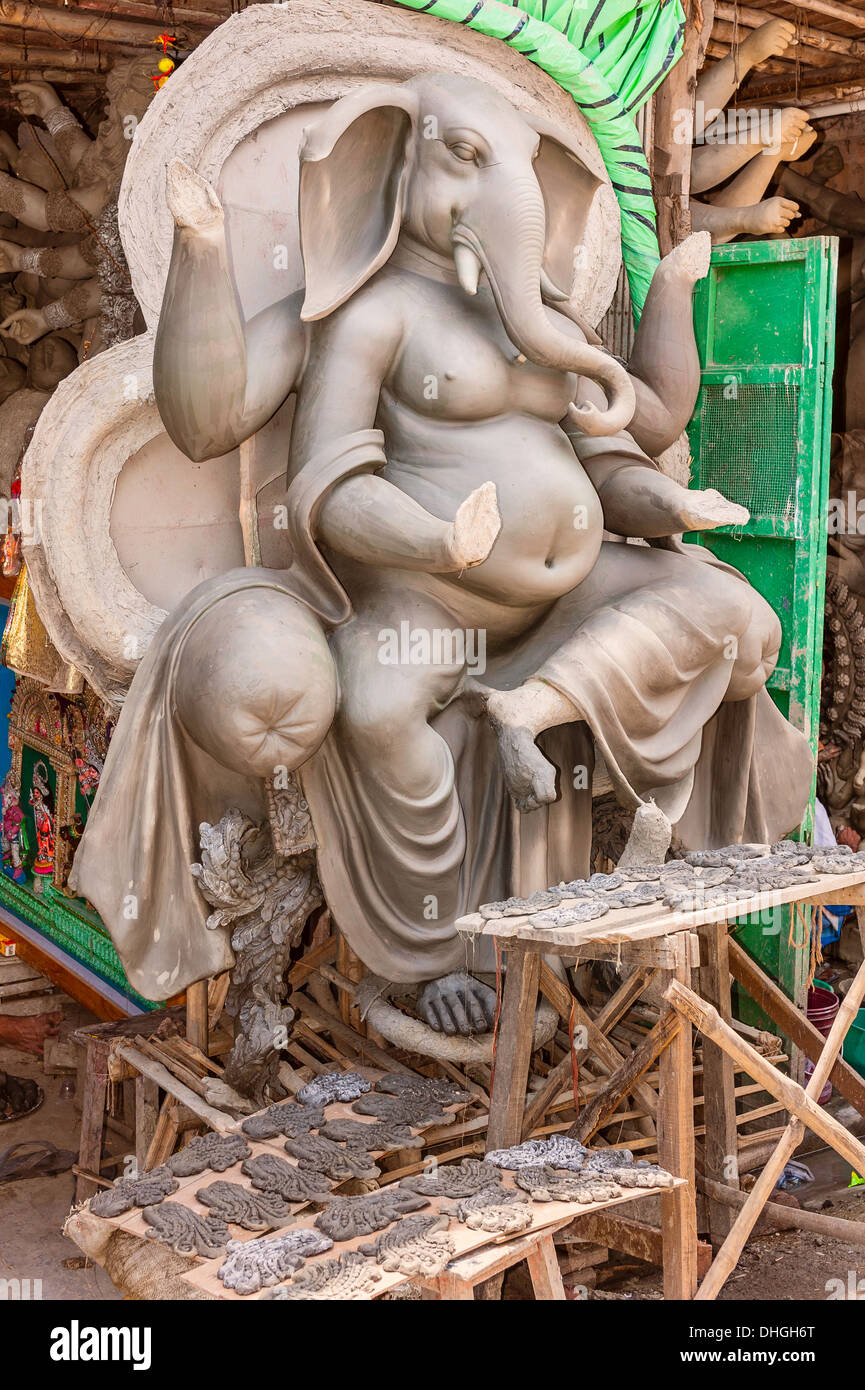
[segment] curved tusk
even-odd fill
[[[542,296],[545,299],[557,302],[567,301],[569,296],[558,288],[550,278],[546,271],[542,268],[540,274],[540,285]]]
[[[464,243],[454,242],[454,258],[457,275],[461,287],[469,296],[474,296],[477,292],[479,278],[482,267],[480,260],[474,251]]]

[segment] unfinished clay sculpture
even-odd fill
[[[501,1185],[501,1175],[493,1165],[474,1158],[464,1158],[458,1163],[438,1165],[433,1173],[401,1179],[400,1187],[424,1196],[443,1196],[452,1199],[470,1197],[485,1187]]]
[[[262,1113],[248,1117],[242,1121],[241,1128],[248,1137],[255,1140],[269,1139],[280,1135],[290,1138],[297,1138],[321,1127],[324,1123],[324,1109],[320,1106],[301,1105],[294,1101],[275,1104]]]
[[[415,1215],[402,1218],[394,1226],[377,1237],[375,1241],[358,1247],[360,1253],[371,1258],[387,1272],[399,1272],[408,1276],[418,1275],[431,1279],[442,1273],[455,1251],[455,1241],[447,1234],[449,1223],[447,1216],[435,1215]]]
[[[250,1157],[251,1150],[242,1135],[221,1135],[214,1132],[193,1138],[181,1151],[166,1160],[166,1167],[177,1177],[186,1177],[199,1174],[209,1170],[223,1172],[242,1160]]]
[[[388,1226],[404,1213],[418,1211],[429,1205],[427,1198],[393,1185],[365,1195],[332,1198],[325,1209],[315,1219],[315,1226],[333,1239],[339,1242],[374,1233]]]
[[[302,1169],[273,1154],[261,1154],[245,1161],[241,1168],[242,1174],[250,1178],[254,1187],[266,1192],[275,1192],[287,1202],[301,1202],[320,1200],[333,1187],[328,1179],[319,1173]]]
[[[298,1160],[299,1167],[305,1170],[325,1175],[337,1181],[353,1178],[372,1179],[378,1176],[381,1170],[374,1162],[370,1153],[360,1147],[341,1144],[321,1135],[307,1135],[285,1141],[286,1152]]]
[[[253,1191],[237,1183],[220,1180],[196,1191],[196,1199],[211,1210],[215,1216],[227,1223],[239,1226],[249,1231],[263,1231],[288,1223],[292,1218],[292,1209],[277,1192]]]
[[[508,809],[544,810],[536,859],[553,878],[589,868],[591,787],[576,789],[572,768],[590,764],[595,742],[622,801],[633,812],[652,795],[686,845],[781,834],[799,821],[812,784],[810,746],[775,707],[764,686],[777,658],[781,626],[768,604],[733,571],[676,536],[743,520],[744,510],[664,476],[641,449],[644,395],[674,396],[686,422],[700,381],[690,319],[693,284],[705,270],[674,251],[639,325],[660,326],[635,380],[583,327],[571,301],[576,256],[605,177],[596,153],[535,107],[462,73],[423,70],[408,81],[347,82],[348,94],[311,114],[300,155],[299,214],[304,280],[246,320],[236,290],[220,195],[193,167],[171,160],[165,189],[177,227],[156,339],[153,382],[160,415],[174,443],[196,463],[225,456],[266,426],[295,393],[285,508],[293,561],[285,569],[244,568],[216,575],[186,594],[156,634],[132,682],[76,863],[75,886],[92,898],[115,937],[136,988],[151,992],[170,972],[173,989],[232,965],[227,934],[216,940],[182,858],[190,843],[189,808],[206,799],[236,806],[279,767],[298,772],[316,831],[318,872],[328,905],[366,967],[388,981],[421,986],[423,1020],[447,1033],[435,994],[466,962],[456,920],[482,902],[507,899],[515,888],[515,837]],[[164,929],[158,940],[123,915],[130,879]],[[137,854],[146,805],[164,806],[159,853]],[[496,657],[485,676],[467,650],[479,627]],[[408,618],[431,659],[403,655],[399,637]],[[604,541],[604,532],[662,542],[640,547]],[[464,973],[460,989],[484,1011],[473,977]],[[158,728],[165,755],[142,760]],[[186,785],[200,765],[208,767],[207,788]],[[730,749],[720,784],[713,749]],[[317,1081],[301,1101],[325,1099]],[[361,1111],[409,1123],[406,1114]],[[303,699],[314,677],[314,709]]]
[[[177,1254],[189,1256],[196,1255],[207,1259],[222,1254],[226,1247],[229,1235],[227,1226],[223,1220],[214,1215],[202,1217],[180,1203],[165,1201],[160,1204],[143,1208],[142,1216],[148,1227],[147,1236],[167,1246]]]
[[[296,1096],[301,1105],[320,1107],[335,1102],[351,1102],[362,1096],[371,1090],[371,1083],[359,1073],[351,1071],[346,1072],[340,1071],[320,1075],[300,1089]]]
[[[672,1187],[675,1181],[671,1174],[657,1165],[649,1164],[634,1164],[636,1165],[608,1169],[604,1175],[611,1182],[623,1188],[641,1188],[650,1189]]]
[[[116,1217],[136,1207],[146,1207],[160,1202],[167,1196],[175,1192],[179,1185],[171,1171],[165,1166],[160,1166],[138,1178],[121,1181],[114,1186],[96,1194],[90,1200],[90,1211],[101,1217]]]
[[[346,1301],[372,1298],[382,1276],[374,1263],[354,1250],[336,1258],[317,1262],[296,1274],[290,1283],[274,1291],[271,1297],[279,1301],[307,1300]]]
[[[531,1226],[534,1219],[529,1199],[524,1192],[515,1193],[513,1189],[487,1189],[472,1198],[468,1198],[442,1207],[442,1211],[455,1216],[463,1224],[472,1229],[497,1235],[514,1234]]]
[[[217,1272],[225,1287],[243,1295],[249,1295],[276,1284],[301,1267],[307,1257],[328,1251],[333,1243],[327,1236],[315,1230],[301,1229],[270,1237],[254,1239],[247,1242],[230,1241],[227,1246],[226,1259]]]

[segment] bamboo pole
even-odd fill
[[[712,1264],[696,1295],[698,1301],[714,1300],[734,1268],[757,1219],[783,1171],[789,1158],[804,1137],[805,1127],[799,1118],[791,1118],[773,1154],[746,1200],[728,1236]],[[823,1050],[805,1090],[805,1094],[810,1100],[819,1097],[851,1023],[865,996],[865,963],[863,963],[842,1002]]]
[[[716,1010],[678,981],[673,981],[665,996],[673,1006],[714,1042],[743,1066],[750,1075],[790,1112],[840,1154],[858,1171],[865,1175],[865,1146],[832,1116],[822,1109],[808,1091],[773,1067],[720,1018]]]
[[[865,46],[862,42],[837,35],[825,30],[814,28],[807,24],[796,26],[797,31],[796,36],[798,44],[839,54],[849,58],[865,56]],[[763,10],[725,3],[724,0],[717,0],[715,7],[715,19],[737,24],[741,28],[752,29],[762,27],[772,16]]]
[[[128,43],[149,46],[165,23],[155,14],[150,23],[94,13],[83,13],[70,7],[56,8],[41,4],[37,7],[22,0],[2,0],[0,7],[0,24],[56,37],[85,38],[92,41]],[[170,32],[180,39],[188,37],[189,23],[178,18],[179,29],[172,28]],[[198,27],[203,34],[209,32],[213,25],[202,26],[199,22]]]
[[[231,1116],[212,1107],[181,1082],[164,1066],[145,1056],[139,1049],[124,1041],[118,1041],[114,1046],[114,1051],[132,1066],[139,1073],[150,1078],[212,1128],[222,1134],[237,1133],[238,1122]]]
[[[786,1221],[801,1229],[857,1245],[865,1245],[865,1223],[828,1216],[821,1212],[814,1212],[801,1208],[790,1207],[769,1201],[764,1205],[762,1214]],[[732,1208],[741,1208],[747,1199],[748,1194],[698,1174],[696,1186],[708,1196]]]

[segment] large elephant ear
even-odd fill
[[[402,221],[408,147],[417,116],[417,94],[410,87],[382,84],[364,88],[336,102],[320,120],[306,130],[300,158],[299,219],[306,292],[301,317],[306,321],[323,318],[342,304],[384,264],[394,249]]]
[[[543,267],[549,279],[565,298],[570,297],[575,275],[575,255],[583,243],[588,220],[595,196],[603,182],[586,165],[576,147],[570,146],[553,126],[539,118],[528,116],[527,121],[541,136],[539,150],[534,163],[534,171],[542,190],[546,213],[546,239]]]

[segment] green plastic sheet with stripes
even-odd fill
[[[636,320],[639,316],[659,257],[655,211],[648,168],[634,118],[681,54],[685,19],[680,0],[650,0],[636,7],[625,0],[525,0],[517,7],[494,0],[399,0],[407,7],[464,25],[504,41],[549,74],[574,99],[592,129],[619,203],[622,227],[622,252]]]

